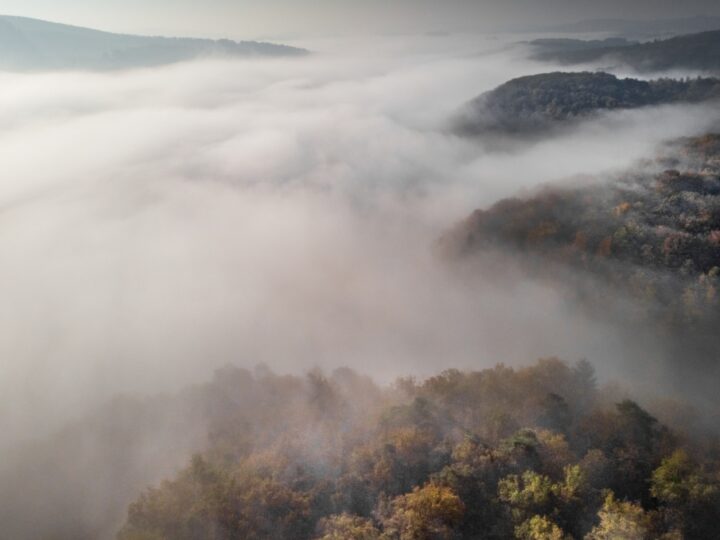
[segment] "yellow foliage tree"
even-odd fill
[[[449,488],[435,485],[431,483],[421,488],[415,488],[412,493],[400,496],[394,499],[391,506],[392,512],[384,524],[386,538],[396,540],[449,540],[456,537],[455,530],[463,518],[465,508],[459,497]]]
[[[562,529],[545,516],[536,515],[526,521],[515,529],[516,538],[520,540],[564,540],[568,537],[563,533]]]
[[[617,501],[612,491],[607,496],[603,505],[598,514],[600,522],[585,538],[585,540],[644,540],[648,538],[650,527],[650,518],[640,506],[629,502]]]
[[[380,532],[374,525],[371,520],[348,514],[341,514],[328,517],[322,520],[319,527],[320,533],[316,540],[380,540]]]

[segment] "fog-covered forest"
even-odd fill
[[[670,37],[666,39],[655,39],[642,42],[597,40],[568,40],[546,39],[536,40],[530,43],[534,50],[534,54],[537,59],[545,61],[556,61],[568,65],[589,63],[598,61],[631,68],[640,72],[655,72],[674,69],[686,69],[717,73],[720,69],[719,48],[720,31],[712,27],[710,31]]]
[[[391,3],[305,0],[107,1],[102,10],[77,0],[6,0],[0,19],[0,421],[0,540],[713,540],[720,537],[720,118],[720,7],[710,0],[558,3],[397,0]]]
[[[511,198],[500,201],[487,210],[479,210],[443,238],[441,247],[453,257],[482,257],[483,253],[509,249],[523,257],[543,259],[543,266],[528,264],[524,267],[532,274],[567,287],[590,310],[617,319],[641,333],[644,327],[656,334],[682,363],[673,370],[679,374],[690,364],[698,364],[700,377],[680,383],[716,402],[716,386],[718,339],[717,330],[719,310],[717,289],[720,272],[720,252],[717,241],[720,224],[720,183],[720,135],[708,134],[697,138],[671,141],[657,156],[608,180],[587,182],[582,186],[546,186],[528,198]],[[633,309],[612,307],[617,295],[633,299]]]
[[[456,123],[456,129],[460,134],[485,136],[500,133],[526,135],[541,132],[547,133],[549,128],[597,114],[602,111],[627,109],[675,103],[698,103],[706,101],[717,103],[720,98],[720,78],[702,78],[678,80],[668,78],[646,81],[634,79],[619,79],[613,75],[601,72],[556,72],[517,78],[505,83],[497,88],[474,99],[465,109]]]
[[[385,389],[347,368],[327,376],[315,371],[304,377],[286,377],[263,371],[256,373],[230,367],[218,372],[213,383],[205,389],[216,403],[210,448],[197,456],[177,476],[144,493],[131,506],[119,539],[272,538],[371,539],[538,538],[712,538],[720,515],[720,469],[717,434],[705,429],[696,413],[671,399],[652,402],[656,417],[615,387],[598,387],[592,366],[586,360],[570,365],[552,357],[520,370],[504,366],[473,372],[449,370],[422,382],[404,377]]]

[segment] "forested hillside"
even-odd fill
[[[662,304],[668,323],[693,325],[704,323],[714,325],[720,312],[720,299],[717,293],[720,276],[720,134],[707,136],[680,141],[668,147],[660,158],[618,177],[609,183],[599,182],[573,187],[546,187],[534,196],[503,200],[487,210],[479,210],[444,239],[447,247],[457,253],[479,253],[492,246],[534,254],[581,269],[600,277],[653,305]]]
[[[656,38],[657,36],[678,35],[696,33],[720,29],[720,17],[708,15],[709,14],[689,16],[685,13],[683,16],[670,18],[633,19],[606,18],[581,20],[576,22],[555,24],[542,28],[545,32],[578,34],[587,33],[610,33],[618,35]]]
[[[201,58],[216,57],[279,56],[304,54],[304,50],[286,46],[260,42],[185,38],[172,38],[119,34],[22,17],[0,16],[0,69],[22,71],[79,69],[86,70],[106,70],[156,66]]]
[[[652,363],[661,363],[672,376],[674,387],[692,391],[695,396],[718,403],[716,390],[720,377],[719,339],[717,331],[720,317],[720,135],[706,136],[678,141],[666,147],[657,159],[639,164],[637,168],[610,179],[584,180],[580,185],[548,186],[531,195],[504,200],[485,210],[479,210],[444,237],[441,243],[446,253],[459,260],[483,260],[490,253],[504,253],[520,264],[526,274],[557,287],[570,295],[573,302],[599,318],[623,329],[631,341],[647,335],[650,341],[660,345],[664,359],[655,356]]]
[[[542,61],[558,61],[568,63],[573,54],[583,55],[584,54],[593,54],[597,50],[606,50],[609,48],[620,48],[638,44],[637,42],[628,40],[624,38],[608,38],[600,40],[590,40],[566,38],[541,38],[527,42],[532,50],[533,58]]]
[[[584,47],[572,40],[564,44],[559,40],[540,40],[532,42],[534,56],[537,60],[558,62],[570,65],[597,62],[623,65],[641,72],[655,72],[667,70],[692,70],[714,72],[720,71],[720,29],[675,37],[663,40],[656,40],[643,43],[609,43],[604,45],[591,41]]]
[[[644,81],[629,78],[621,79],[608,73],[596,72],[565,73],[556,72],[529,76],[514,79],[475,99],[467,106],[456,123],[456,129],[459,133],[473,135],[504,133],[517,134],[534,133],[575,120],[585,118],[602,111],[636,108],[646,106],[674,103],[696,103],[720,98],[720,79],[704,78],[679,80],[667,79]]]
[[[679,431],[667,426],[642,407],[611,388],[598,389],[592,367],[584,361],[571,366],[554,358],[520,370],[501,366],[477,372],[448,371],[422,382],[404,378],[385,389],[347,369],[337,371],[327,378],[317,371],[304,378],[225,368],[211,385],[217,411],[208,451],[193,458],[189,466],[172,479],[148,491],[132,504],[120,540],[273,539],[508,539],[713,538],[720,515],[720,463],[715,439],[693,430],[694,413],[670,401],[654,403],[657,411]]]

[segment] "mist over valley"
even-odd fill
[[[354,34],[337,31],[266,40],[138,37],[15,17],[0,17],[0,291],[0,431],[0,538],[157,540],[304,539],[420,540],[466,538],[621,538],[712,538],[720,511],[717,327],[720,266],[720,85],[712,58],[719,33],[684,34],[687,24],[676,24],[673,40],[706,44],[670,57],[665,26],[650,37],[616,31],[551,30],[529,33],[466,30]]]

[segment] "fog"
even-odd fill
[[[2,183],[0,187],[0,264],[2,355],[0,422],[6,444],[53,429],[115,393],[173,390],[206,376],[227,362],[250,366],[263,362],[282,372],[349,365],[384,380],[407,373],[426,374],[451,366],[472,367],[527,361],[539,356],[590,357],[601,366],[618,355],[605,330],[583,320],[553,292],[530,282],[508,289],[458,280],[432,253],[437,237],[472,210],[550,180],[619,170],[648,155],[661,140],[704,131],[712,119],[702,108],[670,107],[614,114],[562,136],[522,148],[485,150],[478,142],[448,135],[446,121],[466,100],[514,76],[548,68],[523,62],[518,52],[492,39],[480,42],[448,37],[380,41],[368,52],[354,43],[313,43],[324,46],[310,59],[190,63],[160,69],[112,74],[73,73],[0,76]]]
[[[704,132],[715,119],[705,107],[674,106],[614,113],[534,144],[485,147],[481,142],[451,135],[448,121],[469,99],[513,77],[551,69],[523,60],[522,49],[509,46],[515,38],[451,36],[432,37],[342,41],[322,40],[296,44],[313,49],[314,55],[296,59],[209,61],[117,73],[0,74],[0,296],[0,424],[3,452],[54,432],[68,422],[86,416],[117,394],[156,395],[209,379],[215,369],[229,363],[250,368],[262,363],[281,373],[348,366],[384,382],[408,373],[422,377],[450,367],[477,369],[500,363],[523,364],[544,356],[592,360],[603,378],[625,373],[639,353],[613,326],[586,317],[559,292],[524,278],[512,282],[456,272],[434,249],[442,233],[476,209],[551,181],[584,182],[589,175],[609,175],[651,155],[663,140]],[[140,453],[155,463],[164,448]],[[173,462],[166,457],[165,466],[153,472],[161,478]]]

